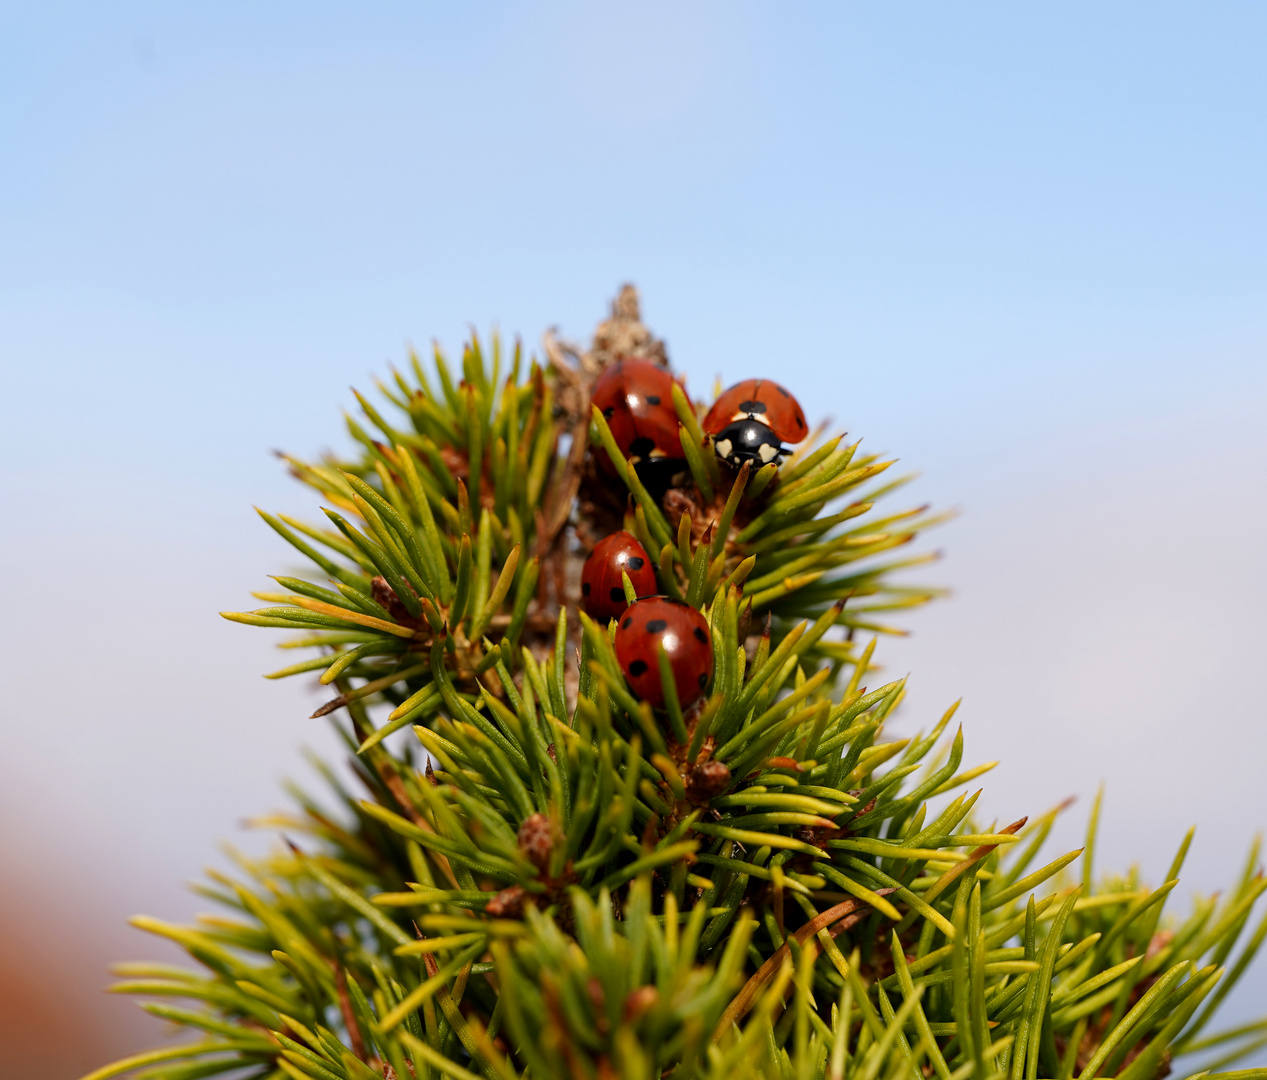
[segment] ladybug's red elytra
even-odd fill
[[[680,705],[685,707],[697,700],[706,690],[713,674],[714,659],[708,622],[700,611],[689,605],[662,597],[652,597],[639,600],[627,608],[618,625],[614,645],[617,659],[633,693],[656,708],[664,707],[665,701],[656,648],[663,648],[668,659]]]
[[[718,435],[733,422],[747,418],[756,420],[768,427],[779,440],[793,445],[802,441],[808,433],[803,411],[796,398],[780,385],[768,379],[748,379],[734,385],[722,393],[710,409],[702,424],[704,432],[711,435]]]
[[[657,460],[680,460],[683,456],[679,435],[679,424],[672,398],[673,379],[667,370],[652,362],[638,359],[624,359],[616,362],[604,370],[593,385],[592,402],[602,413],[621,452],[636,463]],[[609,475],[612,470],[607,454],[600,449],[595,453],[599,464]]]
[[[713,436],[717,455],[736,468],[749,461],[757,468],[779,460],[784,450],[781,442],[798,443],[808,434],[802,409],[794,397],[779,384],[763,379],[749,379],[738,383],[722,393],[707,414],[702,425],[705,432]]]
[[[581,605],[588,615],[606,624],[608,620],[620,617],[629,605],[623,588],[622,573],[627,573],[636,594],[641,597],[655,594],[657,587],[655,572],[645,549],[633,534],[623,530],[605,537],[597,543],[583,565],[581,576]]]

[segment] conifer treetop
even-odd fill
[[[547,334],[544,365],[472,336],[456,369],[436,347],[430,371],[416,355],[346,422],[357,452],[346,459],[286,463],[322,500],[326,524],[260,513],[311,565],[257,596],[270,606],[226,618],[300,633],[281,644],[318,653],[268,676],[315,675],[332,695],[315,713],[333,721],[352,757],[347,775],[316,763],[332,792],[324,801],[295,790],[296,809],[257,822],[284,831],[288,844],[262,860],[240,858],[238,877],[212,872],[198,890],[230,911],[185,928],[141,918],[138,926],[176,941],[200,967],[125,965],[119,989],[199,1037],[92,1073],[172,1080],[224,1074],[265,1078],[722,1078],[1156,1079],[1179,1051],[1205,1052],[1219,1069],[1267,1034],[1267,1023],[1210,1036],[1207,1022],[1267,936],[1254,907],[1267,885],[1254,850],[1237,884],[1181,921],[1162,915],[1193,837],[1187,836],[1162,887],[1091,873],[1098,809],[1084,851],[1041,854],[1059,809],[1004,824],[976,821],[973,782],[995,764],[967,765],[953,706],[926,732],[891,738],[885,728],[904,697],[905,680],[879,680],[873,654],[892,614],[928,601],[935,591],[902,584],[899,572],[928,558],[895,554],[937,519],[923,509],[887,513],[876,504],[900,485],[858,442],[820,432],[780,463],[735,469],[719,459],[701,425],[706,405],[672,389],[681,457],[654,471],[626,453],[590,397],[602,372],[630,357],[668,367],[667,349],[642,324],[636,291],[626,285],[586,350]],[[662,708],[638,698],[613,644],[618,625],[591,619],[580,600],[581,565],[597,541],[625,528],[650,555],[660,593],[699,611],[711,652],[713,679],[696,701],[679,696],[666,652],[658,653]]]

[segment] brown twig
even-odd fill
[[[717,1040],[751,1009],[760,991],[772,980],[784,961],[790,954],[790,943],[793,938],[803,947],[815,949],[809,942],[818,932],[844,919],[865,907],[866,911],[859,914],[859,919],[874,910],[862,900],[852,899],[836,905],[823,912],[794,932],[791,937],[780,946],[748,981],[727,1007],[714,1031],[713,1040]],[[887,895],[897,890],[892,888],[877,890],[877,895]],[[847,927],[841,927],[840,933]]]
[[[332,961],[340,1012],[350,1039],[353,1053],[359,1060],[364,1061],[366,1057],[366,1049],[361,1029],[353,1008],[347,986],[347,978],[343,967],[336,961]]]

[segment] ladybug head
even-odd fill
[[[751,415],[732,422],[716,435],[714,444],[718,456],[735,467],[739,467],[749,460],[756,469],[772,462],[778,463],[785,449],[779,440],[768,426]]]

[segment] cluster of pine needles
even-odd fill
[[[1083,849],[1051,858],[1042,851],[1060,809],[1002,826],[977,823],[971,783],[993,765],[965,766],[953,708],[925,734],[890,739],[884,728],[905,694],[902,679],[871,688],[873,652],[893,613],[926,602],[934,591],[900,584],[894,574],[928,558],[895,554],[936,519],[923,510],[881,513],[887,463],[843,438],[816,437],[780,467],[735,471],[717,460],[684,393],[675,391],[684,461],[676,498],[650,491],[585,398],[603,354],[552,347],[548,364],[528,364],[493,341],[467,345],[457,379],[438,349],[430,373],[417,358],[346,424],[358,451],[349,461],[286,462],[323,500],[325,523],[261,514],[309,565],[258,596],[269,606],[226,618],[299,632],[282,647],[317,651],[270,678],[316,673],[353,763],[342,775],[317,762],[331,792],[321,801],[295,789],[296,810],[258,820],[284,833],[286,846],[196,887],[226,912],[184,927],[140,917],[135,924],[180,946],[197,965],[123,964],[115,991],[143,996],[145,1009],[192,1036],[100,1069],[87,1078],[314,1080],[664,1080],[1076,1080],[1164,1077],[1178,1054],[1213,1077],[1267,1077],[1267,1070],[1219,1071],[1267,1044],[1267,1020],[1209,1035],[1210,1021],[1267,936],[1254,906],[1267,886],[1255,848],[1234,887],[1179,918],[1164,911],[1193,838],[1188,834],[1161,886],[1093,874],[1097,808]],[[665,678],[666,708],[657,712],[630,694],[613,651],[612,630],[577,610],[577,574],[587,546],[612,524],[633,531],[657,563],[660,590],[703,611],[711,628],[716,670],[710,694],[684,709]],[[592,447],[611,451],[627,493],[616,499],[592,465]],[[636,310],[614,316],[607,332],[639,331]]]

